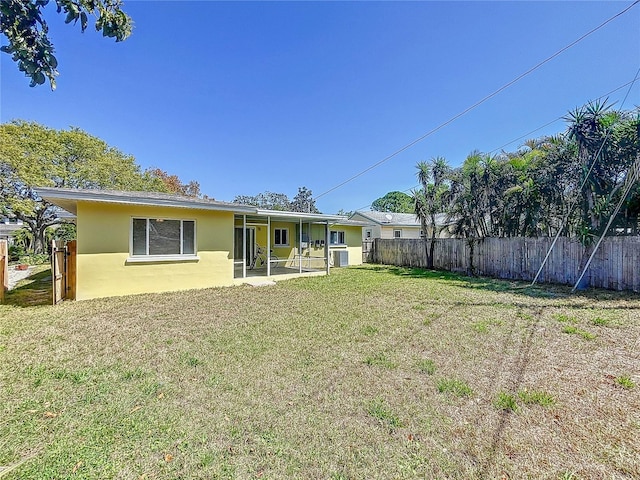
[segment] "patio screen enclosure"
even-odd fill
[[[255,276],[264,276],[325,271],[329,274],[329,221],[323,220],[293,218],[285,212],[281,215],[235,215],[234,224],[234,278],[243,278]]]

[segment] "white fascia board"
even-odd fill
[[[162,198],[146,197],[143,195],[136,195],[128,192],[123,194],[98,190],[94,191],[50,188],[35,188],[36,191],[40,197],[55,204],[60,203],[67,205],[71,202],[75,203],[79,201],[137,205],[160,206],[179,208],[186,208],[203,210],[226,211],[237,213],[255,213],[255,207],[238,204],[237,206],[233,205],[185,199]]]
[[[255,211],[258,216],[268,216],[276,218],[297,219],[297,220],[301,219],[305,221],[333,222],[344,221],[348,217],[337,215],[329,215],[310,213],[306,213],[274,210],[260,209],[256,209]]]

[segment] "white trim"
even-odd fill
[[[402,229],[393,229],[393,238],[402,238]],[[396,232],[400,233],[398,234],[400,235],[396,236]]]
[[[135,263],[137,261],[131,259],[151,259],[142,261],[154,261],[154,259],[164,259],[159,261],[174,261],[183,259],[188,260],[199,260],[197,253],[197,223],[195,219],[189,218],[148,217],[140,216],[130,216],[129,243],[129,259],[126,261]],[[179,245],[180,253],[167,255],[149,255],[150,227],[150,220],[176,221],[179,222],[180,234]],[[133,252],[133,228],[134,220],[145,220],[145,255],[135,255]],[[193,222],[193,253],[182,253],[184,249],[184,222]]]
[[[183,197],[166,194],[150,193],[146,196],[144,192],[128,192],[109,190],[93,190],[38,187],[35,192],[44,199],[56,204],[61,200],[66,200],[74,202],[81,201],[91,201],[109,203],[158,206],[223,211],[238,213],[251,213],[256,211],[255,207],[246,205],[212,201],[189,197]]]
[[[278,227],[273,229],[274,231],[274,241],[273,246],[276,247],[288,247],[290,246],[289,235],[289,228],[285,227]],[[276,243],[276,231],[280,231],[280,241],[282,241],[282,231],[286,231],[286,243]]]
[[[272,210],[256,208],[255,212],[259,216],[264,216],[273,217],[274,220],[295,218],[293,219],[302,219],[305,221],[312,221],[316,220],[322,223],[325,221],[346,221],[348,217],[337,215],[329,215],[309,213],[305,213],[286,211]]]
[[[266,247],[267,269],[267,276],[268,278],[271,274],[271,235],[270,237],[271,231],[271,217],[267,215],[267,243]]]
[[[329,239],[331,240],[332,235],[335,231],[336,235],[336,238],[337,242],[335,243],[330,243],[331,246],[336,246],[347,245],[346,238],[346,231],[344,230],[330,230],[329,235]],[[340,236],[342,236],[342,242],[340,242]]]
[[[197,255],[149,255],[147,256],[142,256],[128,257],[126,261],[128,263],[142,263],[165,262],[178,262],[199,261],[200,257]]]

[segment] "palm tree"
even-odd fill
[[[427,268],[434,269],[434,260],[435,240],[444,226],[437,224],[436,219],[437,214],[442,213],[445,207],[449,191],[448,180],[451,169],[444,157],[436,157],[427,162],[422,161],[417,164],[417,177],[421,187],[418,191],[412,191],[415,214],[420,219],[422,230],[426,245]]]

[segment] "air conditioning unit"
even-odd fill
[[[337,251],[333,251],[333,266],[336,267],[344,267],[348,266],[349,262],[348,261],[348,251],[346,250],[335,250]]]

